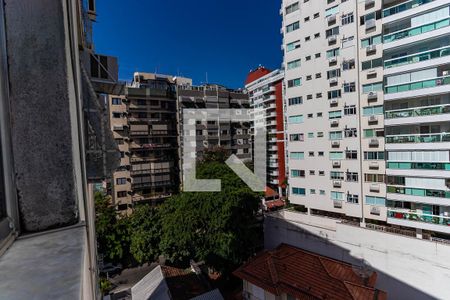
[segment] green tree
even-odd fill
[[[130,252],[136,261],[140,263],[151,262],[155,261],[158,257],[160,253],[159,248],[161,229],[159,215],[157,210],[148,205],[141,205],[136,208],[130,218],[131,236]]]
[[[128,256],[129,250],[129,221],[127,217],[118,217],[115,208],[110,203],[110,198],[100,193],[96,193],[95,198],[96,220],[96,230],[98,249],[99,253],[103,255],[106,260],[113,262],[119,262],[124,258]]]
[[[183,264],[187,263],[189,259],[204,260],[206,264],[216,270],[227,274],[254,253],[261,242],[262,230],[257,218],[261,194],[253,192],[240,178],[223,163],[211,161],[207,161],[198,166],[197,177],[207,179],[222,179],[222,191],[215,193],[184,193],[174,196],[163,205],[160,210],[162,234],[160,248],[170,261]]]

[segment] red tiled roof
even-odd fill
[[[266,201],[265,204],[269,210],[270,209],[271,209],[275,207],[281,207],[285,206],[285,202],[283,200],[279,199],[278,200],[270,201]]]
[[[271,188],[270,187],[266,187],[265,192],[265,197],[270,198],[270,197],[274,197],[278,196],[278,193],[276,192]]]
[[[233,273],[234,275],[255,285],[275,295],[279,296],[284,293],[291,295],[299,299],[325,299],[329,300],[334,299],[338,300],[345,299],[363,300],[367,299],[380,300],[387,300],[386,293],[374,288],[374,284],[377,276],[375,272],[366,280],[358,275],[354,270],[352,265],[312,253],[286,244],[283,244],[273,251],[267,251],[260,253]]]

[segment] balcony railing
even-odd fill
[[[384,63],[384,68],[388,68],[397,67],[409,64],[425,61],[437,58],[448,56],[450,55],[450,46],[440,48],[412,54],[391,59],[385,60]]]
[[[450,217],[442,216],[438,216],[415,211],[409,211],[392,209],[388,209],[388,218],[399,219],[418,222],[428,223],[437,225],[450,226]]]
[[[390,86],[385,87],[385,94],[404,92],[408,91],[415,90],[430,88],[438,86],[446,85],[450,84],[450,76],[442,76],[436,78],[413,82],[398,85]]]
[[[450,142],[450,133],[438,133],[436,134],[418,134],[400,135],[386,136],[386,142],[387,144],[410,143],[431,143],[446,142]]]
[[[450,191],[427,189],[403,187],[387,186],[387,193],[398,194],[408,195],[411,196],[428,197],[445,198],[449,199],[450,197]]]
[[[390,34],[384,35],[383,39],[385,44],[386,43],[392,42],[394,41],[409,37],[414,36],[431,31],[445,27],[450,25],[450,18],[446,18],[446,19],[441,20],[431,23],[403,30],[398,31]]]
[[[387,168],[390,169],[409,170],[413,169],[418,170],[430,170],[437,171],[441,170],[442,171],[449,171],[450,169],[450,163],[443,163],[421,162],[388,162],[387,164]]]
[[[404,2],[395,6],[390,7],[383,10],[383,17],[387,17],[408,10],[431,2],[435,0],[414,0],[410,1]]]
[[[407,109],[396,110],[390,111],[386,111],[385,116],[386,119],[404,118],[411,117],[415,117],[428,116],[445,114],[450,113],[450,105],[448,104],[446,105],[441,105],[422,107]]]

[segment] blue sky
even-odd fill
[[[97,0],[97,22],[93,28],[96,52],[119,57],[120,79],[130,80],[134,71],[154,72],[192,77],[196,85],[206,81],[206,72],[210,83],[219,83],[232,88],[242,87],[248,71],[260,65],[273,69],[279,68],[282,60],[279,10],[281,1],[277,0],[125,0]]]

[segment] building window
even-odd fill
[[[311,60],[311,56],[310,55],[305,57],[306,61],[307,61]]]
[[[367,160],[384,160],[385,158],[385,152],[381,152],[377,151],[378,152],[364,152],[364,159]]]
[[[336,90],[330,91],[328,93],[328,99],[333,99],[342,97],[341,96],[341,90],[339,89],[340,90]]]
[[[325,190],[321,190],[319,191],[320,195],[325,195]]]
[[[365,138],[382,137],[384,136],[384,129],[365,129],[364,132],[364,136]]]
[[[286,7],[286,15],[296,11],[299,10],[299,2],[296,2]]]
[[[350,105],[352,106],[345,106],[344,109],[344,115],[356,115],[356,106],[354,105]]]
[[[116,184],[119,185],[125,185],[127,183],[127,179],[125,178],[117,178],[116,180]]]
[[[333,151],[329,153],[330,159],[331,160],[341,160],[345,157],[344,156],[343,152],[337,151]]]
[[[379,83],[375,83],[363,85],[363,93],[366,94],[370,93],[371,92],[375,92],[382,91],[383,89],[383,83],[381,82],[377,82]]]
[[[333,69],[335,70],[331,70],[327,71],[327,79],[333,78],[340,77],[341,73],[341,70],[339,69]]]
[[[342,138],[342,131],[334,131],[329,133],[329,139],[332,140],[341,140]]]
[[[371,60],[363,62],[362,63],[362,70],[372,69],[374,68],[381,67],[382,65],[382,58],[379,58]]]
[[[353,59],[349,59],[351,60],[347,60],[343,61],[342,68],[343,66],[343,70],[348,70],[355,69],[355,60]]]
[[[314,176],[315,174],[315,170],[311,170],[309,171],[309,175],[310,175]]]
[[[112,98],[112,105],[121,105],[122,103],[122,99],[120,98]]]
[[[112,115],[113,118],[121,118],[122,117],[122,113],[118,112],[113,112]]]
[[[331,171],[330,174],[330,179],[333,180],[343,180],[344,178],[344,174],[343,172]]]
[[[117,198],[122,198],[127,197],[127,192],[125,191],[120,191],[118,192],[117,193]]]
[[[364,176],[365,182],[378,183],[384,183],[385,181],[385,175],[383,174],[364,174]]]
[[[291,159],[294,160],[303,160],[304,158],[304,152],[291,152],[290,155]]]
[[[314,19],[318,18],[320,15],[319,13],[315,13],[313,16]]]
[[[355,150],[346,150],[346,159],[352,160],[356,160],[358,158],[357,151]]]
[[[355,82],[351,82],[349,83],[344,83],[343,87],[344,89],[344,93],[354,92],[356,91],[356,87]]]
[[[305,196],[306,193],[304,188],[293,187],[292,189],[292,193],[295,195]]]
[[[316,195],[316,190],[314,189],[310,189],[310,194],[314,195],[315,193]]]
[[[345,14],[341,17],[342,23],[342,25],[346,25],[354,22],[354,15],[352,11],[351,13],[347,14]]]
[[[330,121],[332,119],[338,119],[342,117],[342,111],[338,110],[340,111],[333,111],[329,112],[329,117]]]
[[[304,178],[305,176],[305,170],[298,170],[295,169],[291,170],[291,175],[294,179],[296,177],[300,177]]]
[[[316,97],[317,99],[322,98],[322,93],[316,93]]]
[[[295,97],[293,98],[289,98],[288,102],[289,104],[289,106],[302,104],[303,103],[302,98],[303,97]]]
[[[287,63],[287,69],[289,70],[297,68],[301,66],[301,61],[302,60],[298,59]]]
[[[363,48],[367,47],[371,45],[375,45],[380,44],[382,43],[382,39],[381,35],[376,35],[369,38],[363,39],[361,41],[361,47]]]
[[[340,50],[339,48],[334,48],[336,49],[328,50],[326,53],[327,60],[328,59],[334,57],[339,56]]]
[[[343,131],[345,132],[345,137],[348,138],[353,137],[357,137],[357,129],[355,128],[347,128]]]
[[[288,88],[296,87],[301,86],[301,78],[295,78],[297,79],[288,80]]]
[[[320,37],[320,33],[316,33],[315,35],[314,33],[314,37],[315,39]]]
[[[328,9],[326,9],[325,13],[325,17],[326,17],[337,14],[338,12],[339,14],[339,6],[337,5]]]
[[[374,106],[364,107],[363,110],[363,115],[366,116],[379,115],[383,115],[384,111],[383,106],[381,105],[379,106]]]
[[[334,200],[343,201],[344,199],[344,193],[340,192],[336,192],[332,191],[331,194],[331,199]]]
[[[305,23],[309,21],[310,19],[309,15],[308,17],[305,17],[304,20]]]
[[[326,38],[327,38],[334,35],[338,35],[339,33],[339,26],[335,26],[337,27],[334,27],[330,29],[326,30]]]
[[[315,58],[320,58],[321,57],[321,53],[316,53],[315,56]]]
[[[298,134],[291,134],[290,137],[290,141],[294,142],[295,141],[304,141],[304,134],[300,134],[302,133]]]
[[[311,151],[309,152],[308,153],[309,158],[310,157],[314,157],[314,153],[315,152]]]
[[[386,200],[385,198],[369,196],[365,196],[366,200],[366,204],[368,205],[381,206],[386,206]]]
[[[304,122],[304,120],[303,115],[296,115],[294,116],[290,116],[288,119],[288,123],[291,124],[299,124]]]
[[[349,194],[347,194],[347,202],[349,203],[358,204],[359,202],[359,195]]]
[[[288,33],[299,29],[300,28],[300,24],[297,20],[297,22],[295,22],[286,26],[286,32]]]
[[[306,43],[308,40],[309,42],[311,38],[310,37],[310,36],[309,36],[305,37],[305,39]]]
[[[286,51],[289,52],[294,50],[300,48],[300,40],[299,40],[292,42],[286,45]]]
[[[358,173],[354,172],[346,172],[346,181],[351,182],[358,182]]]
[[[307,81],[312,80],[312,75],[307,75],[306,79]]]

